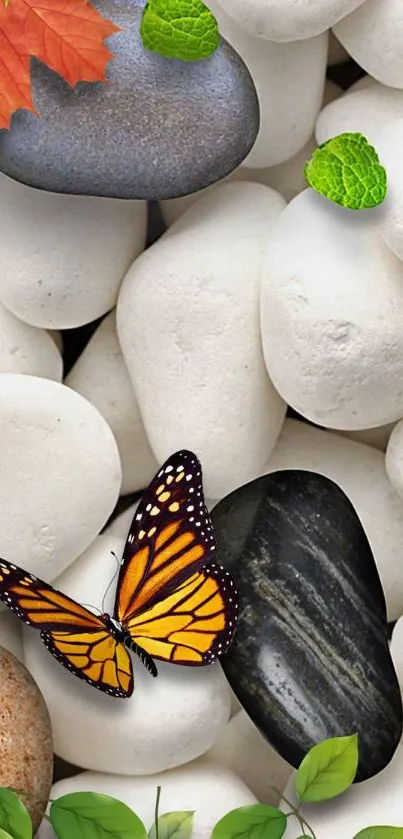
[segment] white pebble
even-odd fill
[[[0,612],[0,646],[8,650],[14,655],[24,664],[24,661],[22,639],[22,624],[19,618],[9,610]]]
[[[399,421],[395,426],[390,436],[386,452],[386,468],[389,479],[396,492],[403,498],[403,421]]]
[[[94,320],[115,306],[119,287],[126,270],[145,244],[147,211],[145,202],[56,194],[28,187],[1,175],[0,180],[0,300],[20,319],[35,326],[55,329],[75,327]]]
[[[403,38],[403,21],[401,0],[366,0],[363,4],[351,14],[347,14],[334,28],[336,36],[352,57],[364,70],[384,84],[392,87],[403,88],[403,55],[401,47]]]
[[[126,539],[128,535],[130,527],[140,500],[140,499],[131,505],[116,517],[105,529],[102,535],[110,537],[116,537]]]
[[[390,652],[393,664],[398,680],[402,694],[403,694],[403,617],[400,617],[397,621],[393,629],[390,645]]]
[[[399,258],[403,260],[403,163],[402,158],[403,128],[403,118],[390,123],[377,137],[376,146],[381,161],[387,172],[388,186],[387,195],[380,209],[378,230],[385,243],[390,247]],[[401,91],[402,101],[402,114],[403,112],[403,91]]]
[[[351,839],[370,826],[384,825],[399,826],[403,824],[403,748],[399,746],[387,767],[371,779],[353,785],[346,793],[320,805],[300,805],[300,813],[308,822],[318,839]],[[298,822],[293,817],[287,821],[287,828],[282,839],[295,839],[300,830]],[[294,791],[294,775],[292,775],[284,790],[285,797],[295,805],[298,803]],[[289,810],[288,806],[282,801],[281,809]]]
[[[282,42],[305,40],[324,32],[332,27],[338,21],[362,4],[365,0],[307,0],[302,0],[296,4],[295,0],[220,0],[223,9],[234,18],[242,28],[253,35],[269,41]]]
[[[395,426],[394,422],[382,426],[353,431],[347,431],[337,430],[338,434],[368,445],[378,449],[381,451],[386,451],[387,445],[392,431]]]
[[[403,376],[403,265],[381,240],[374,227],[378,211],[359,213],[339,207],[309,189],[294,199],[286,208],[271,232],[262,273],[261,319],[263,348],[270,377],[282,398],[299,413],[317,424],[336,429],[352,430],[384,425],[403,416],[403,392],[401,384]]]
[[[36,680],[44,696],[51,718],[55,752],[66,761],[88,769],[103,769],[110,773],[147,775],[178,766],[200,756],[214,744],[229,719],[231,703],[226,681],[218,663],[204,668],[178,666],[157,661],[158,677],[153,678],[136,656],[132,656],[135,679],[135,689],[130,699],[119,699],[102,693],[73,675],[50,655],[33,628],[24,627],[24,653],[26,665]],[[78,601],[101,609],[103,597],[117,570],[117,565],[111,550],[120,558],[125,540],[102,536],[57,580],[57,587]],[[105,599],[105,611],[112,613],[116,586],[115,580]]]
[[[300,151],[312,135],[316,118],[321,106],[326,70],[328,39],[327,33],[295,43],[276,44],[251,35],[231,18],[234,6],[233,2],[223,11],[223,4],[216,0],[210,0],[209,7],[216,17],[222,36],[234,47],[246,64],[252,76],[258,95],[260,110],[260,129],[253,147],[242,165],[254,169],[278,165],[291,158]]]
[[[0,450],[0,556],[47,580],[52,580],[91,543],[110,515],[118,497],[121,480],[121,469],[116,443],[106,422],[91,404],[65,386],[46,379],[16,374],[0,374],[0,435],[2,443]]]
[[[304,469],[324,475],[340,486],[352,502],[361,521],[372,549],[387,603],[388,620],[394,620],[403,613],[403,576],[396,558],[400,555],[403,543],[403,504],[390,483],[385,470],[385,461],[383,453],[376,449],[333,433],[316,428],[295,420],[287,419],[284,425],[275,449],[264,471],[268,473],[284,469]]]
[[[308,186],[304,176],[304,166],[306,161],[310,159],[317,144],[313,134],[300,151],[291,158],[280,164],[261,169],[250,168],[245,165],[238,166],[218,184],[214,184],[198,192],[172,199],[167,199],[160,202],[161,209],[165,223],[169,227],[193,204],[203,195],[216,189],[219,184],[230,181],[246,181],[258,183],[269,186],[278,191],[283,198],[288,202]],[[339,97],[343,90],[331,81],[326,79],[323,98],[323,106]]]
[[[274,806],[278,806],[279,794],[272,789],[282,790],[292,771],[292,767],[284,760],[262,736],[245,712],[241,710],[229,721],[220,738],[210,751],[201,758],[200,762],[210,762],[227,768],[235,773],[248,787],[254,794],[260,803],[265,803]]]
[[[214,825],[228,812],[239,807],[256,803],[254,795],[234,774],[220,767],[212,765],[202,766],[198,764],[192,764],[157,775],[142,777],[124,777],[114,774],[102,774],[98,772],[85,772],[54,784],[51,793],[51,798],[56,798],[69,793],[88,790],[112,796],[125,803],[139,816],[148,832],[154,822],[157,785],[161,786],[159,814],[178,811],[194,811],[192,839],[209,839]],[[38,834],[38,839],[53,839],[54,834],[49,823],[44,820]]]
[[[13,373],[28,374],[60,381],[62,377],[63,364],[60,352],[53,339],[45,330],[39,329],[21,321],[0,303],[0,373]]]
[[[109,425],[116,438],[121,459],[123,475],[121,492],[124,494],[145,488],[159,468],[149,445],[132,385],[121,352],[116,332],[115,312],[113,310],[101,323],[66,379],[65,383],[83,396],[97,408]]]
[[[256,476],[275,443],[285,415],[285,405],[274,389],[265,371],[261,349],[259,321],[260,270],[269,229],[286,204],[275,191],[257,184],[233,183],[224,185],[195,203],[159,241],[138,258],[126,276],[120,294],[117,312],[118,334],[124,357],[135,389],[150,444],[160,462],[182,446],[196,452],[202,462],[206,497],[218,498]]]
[[[318,117],[315,132],[318,145],[333,137],[346,132],[361,132],[371,142],[376,145],[379,133],[388,125],[396,119],[403,117],[403,91],[391,89],[377,82],[369,82],[367,77],[364,85],[360,88],[346,94],[324,107]]]

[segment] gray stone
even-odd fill
[[[124,30],[108,38],[107,44],[116,57],[107,66],[108,83],[79,83],[74,91],[58,75],[36,60],[32,61],[33,100],[41,118],[26,110],[18,111],[13,117],[10,131],[0,131],[0,168],[7,175],[30,186],[56,192],[133,199],[162,199],[180,196],[208,186],[232,171],[247,155],[255,140],[259,127],[259,108],[255,89],[249,72],[236,52],[222,38],[218,50],[209,58],[194,62],[166,59],[145,49],[140,38],[139,28],[144,2],[137,0],[104,0],[94,3],[98,10]]]
[[[402,730],[402,712],[400,691],[389,650],[384,596],[371,549],[360,521],[350,501],[340,488],[326,477],[306,471],[288,470],[268,475],[238,489],[219,503],[211,512],[218,546],[218,561],[231,572],[239,591],[239,614],[233,644],[220,662],[238,699],[261,732],[287,761],[297,767],[311,746],[327,738],[358,733],[360,759],[356,782],[379,773],[390,761],[400,741]]]

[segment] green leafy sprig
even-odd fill
[[[319,146],[314,152],[310,160],[305,164],[304,175],[309,185],[316,191],[335,203],[352,210],[361,210],[373,208],[384,201],[387,191],[387,174],[385,168],[380,164],[378,155],[375,149],[361,133],[344,133],[330,139]]]
[[[140,32],[143,44],[147,49],[168,58],[175,58],[190,62],[206,58],[216,51],[219,43],[219,35],[217,21],[211,12],[201,0],[148,0],[143,12],[141,21]]]
[[[294,782],[297,804],[292,803],[277,788],[271,787],[288,808],[286,812],[279,808],[264,804],[247,805],[233,810],[220,819],[213,829],[210,839],[272,839],[282,839],[290,819],[297,821],[300,832],[294,839],[320,839],[300,812],[301,804],[325,802],[343,794],[353,783],[358,768],[358,735],[352,735],[328,739],[314,746],[303,759],[296,773]],[[44,816],[51,824],[57,839],[92,839],[96,835],[98,839],[191,839],[194,811],[177,811],[159,815],[161,787],[157,786],[155,820],[148,832],[140,818],[125,804],[110,796],[92,792],[79,792],[67,794],[50,801],[49,813]],[[19,796],[33,797],[24,792],[9,788],[0,789],[0,839],[34,839],[31,819]],[[403,839],[403,827],[379,826],[364,828],[351,839]]]

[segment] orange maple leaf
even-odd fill
[[[104,38],[120,30],[118,26],[106,19],[86,0],[9,0],[7,6],[0,0],[0,128],[9,128],[12,114],[16,109],[23,108],[36,112],[32,99],[30,76],[30,57],[35,56],[59,74],[73,87],[80,81],[105,81],[106,65],[113,56],[103,42]]]

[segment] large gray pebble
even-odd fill
[[[93,4],[123,30],[106,41],[116,58],[107,65],[108,84],[79,83],[74,92],[64,80],[38,61],[32,63],[33,99],[41,118],[26,110],[20,110],[13,116],[11,130],[0,132],[0,169],[8,175],[31,186],[56,192],[134,199],[164,199],[189,193],[205,187],[228,174],[246,157],[254,142],[259,128],[259,106],[253,82],[246,67],[236,52],[222,39],[218,49],[210,58],[194,62],[166,59],[143,48],[139,32],[143,0],[102,0]]]

